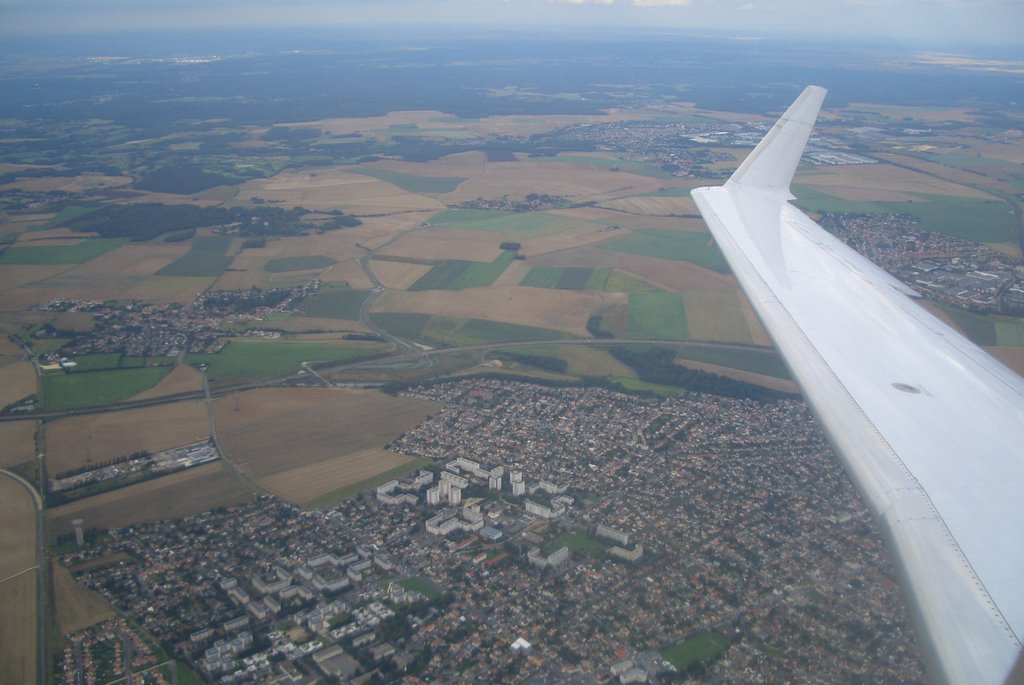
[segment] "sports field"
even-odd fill
[[[662,656],[667,660],[680,672],[684,672],[692,665],[696,663],[707,663],[725,653],[729,646],[728,640],[720,633],[709,633],[692,637],[673,647],[667,648],[661,651]]]
[[[37,656],[36,651],[37,629],[36,594],[36,510],[31,496],[20,483],[8,476],[0,474],[0,551],[0,606],[0,683],[36,683]]]
[[[686,313],[682,299],[679,293],[661,292],[635,293],[629,296],[629,335],[633,338],[647,338],[677,340],[687,340],[690,336]]]

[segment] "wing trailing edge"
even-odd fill
[[[825,95],[824,89],[812,86],[806,89],[723,187],[694,189],[692,195],[738,281],[788,366],[875,520],[892,554],[932,682],[994,685],[1013,682],[1021,673],[1021,636],[1024,632],[1024,473],[1024,380],[907,298],[910,289],[829,234],[791,204],[789,187]]]

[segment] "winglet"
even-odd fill
[[[755,149],[743,162],[725,185],[730,186],[740,186],[780,192],[793,200],[789,187],[827,92],[823,87],[808,86],[787,110]]]

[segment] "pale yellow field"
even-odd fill
[[[604,250],[593,245],[539,256],[535,259],[528,259],[532,266],[550,266],[565,267],[578,266],[598,268],[615,268],[663,289],[682,292],[688,290],[721,291],[736,291],[736,281],[731,275],[721,274],[688,262],[669,260]],[[622,234],[611,232],[613,238]]]
[[[563,250],[602,242],[616,235],[617,231],[608,230],[605,226],[588,222],[584,223],[567,220],[564,227],[558,233],[528,238],[521,240],[522,245],[521,252],[527,256],[527,261],[532,257]]]
[[[169,303],[176,302],[187,304],[191,303],[197,294],[202,292],[209,288],[215,279],[211,277],[150,276],[144,279],[119,297]]]
[[[385,287],[403,290],[410,286],[432,268],[428,265],[414,264],[376,260],[370,264],[375,275]]]
[[[570,163],[526,161],[511,163],[489,163],[482,174],[471,178],[463,183],[453,192],[440,196],[445,203],[454,204],[479,198],[493,199],[507,195],[511,197],[522,197],[533,192],[562,196],[574,201],[602,201],[624,196],[642,194],[654,191],[664,184],[662,180],[628,173],[623,171],[613,172],[605,169]]]
[[[36,192],[59,191],[70,193],[78,193],[101,188],[107,189],[129,185],[133,180],[128,176],[109,176],[98,173],[85,173],[73,177],[53,176],[47,177],[25,178],[18,181],[0,186],[0,190],[19,189]]]
[[[353,453],[379,448],[413,426],[439,406],[435,403],[393,397],[376,391],[346,388],[268,388],[237,393],[215,400],[219,436],[229,458],[243,470],[258,478],[276,476]]]
[[[687,196],[661,196],[649,197],[640,196],[636,197],[629,197],[602,202],[600,206],[626,213],[647,216],[696,215],[698,211],[691,198]]]
[[[34,683],[36,679],[37,656],[36,651],[37,626],[36,587],[37,574],[33,567],[36,563],[36,512],[32,498],[22,485],[8,476],[0,475],[0,549],[4,550],[0,557],[0,642],[3,658],[0,658],[0,683]]]
[[[368,329],[360,322],[356,321],[330,318],[304,317],[299,316],[281,320],[277,320],[266,323],[268,326],[290,332],[297,333],[312,331],[364,331]]]
[[[68,272],[64,277],[68,279],[79,278],[92,280],[98,276],[109,278],[114,275],[118,277],[144,277],[154,274],[189,251],[190,243],[186,241],[181,243],[129,243],[89,261]]]
[[[248,501],[253,493],[246,487],[220,463],[211,463],[50,509],[49,513],[53,534],[58,535],[72,532],[71,521],[82,517],[86,527],[104,529],[121,527],[137,523],[188,516],[203,512],[213,508]]]
[[[333,491],[363,481],[412,461],[410,457],[380,448],[370,448],[357,452],[353,452],[297,468],[262,479],[259,483],[271,492],[289,501],[304,504]]]
[[[988,194],[953,182],[887,164],[871,164],[867,165],[849,165],[815,168],[813,172],[803,173],[798,176],[797,182],[817,189],[840,198],[852,200],[901,201],[914,199],[910,194],[929,194],[964,197],[991,198]],[[947,168],[944,177],[965,173]]]
[[[770,348],[773,344],[745,295],[737,286],[736,291],[736,295],[739,300],[747,323],[748,329],[751,335],[753,344]]]
[[[607,351],[590,347],[574,346],[563,346],[560,350],[560,356],[569,362],[568,371],[573,374],[589,376],[609,376],[635,378],[637,374],[629,367],[623,364],[613,357]]]
[[[0,408],[34,394],[37,392],[36,375],[32,363],[27,361],[19,361],[0,365]]]
[[[22,309],[21,305],[15,303],[11,301],[12,290],[21,286],[50,278],[70,269],[71,265],[1,265],[0,270],[0,292],[3,292],[3,297],[0,297],[0,310]]]
[[[192,400],[145,408],[65,418],[49,422],[45,429],[47,453],[46,457],[47,471],[51,476],[59,472],[77,468],[141,450],[146,450],[152,453],[202,440],[209,436],[209,422],[204,401]]]
[[[498,287],[519,285],[532,268],[528,260],[514,260],[494,282],[491,287]]]
[[[595,206],[559,209],[548,210],[549,214],[565,216],[571,218],[606,225],[615,225],[625,229],[651,229],[705,231],[705,226],[702,219],[677,217],[647,216],[631,214]]]
[[[946,121],[969,122],[973,120],[970,109],[961,107],[957,108],[922,107],[884,105],[872,103],[849,103],[843,110],[853,113],[857,116],[862,116],[866,113],[876,113],[880,116],[889,119],[902,122],[908,117],[924,122],[942,122]]]
[[[590,337],[585,327],[588,318],[594,310],[604,305],[624,301],[626,296],[620,293],[544,289],[516,286],[487,287],[455,291],[388,292],[375,303],[374,312],[415,312],[462,318],[475,318],[493,321],[501,321],[564,331],[583,337]]]
[[[136,299],[160,302],[172,302],[191,303],[197,293],[202,292],[212,284],[213,278],[195,277],[155,276],[143,277],[112,273],[63,273],[48,279],[6,291],[0,305],[9,309],[25,309],[32,305],[45,303],[57,297],[67,297],[70,292],[79,298],[100,300],[115,299]]]
[[[8,358],[4,361],[12,361],[25,355],[25,353],[19,345],[7,337],[0,335],[0,358]]]
[[[372,177],[337,168],[327,167],[311,171],[286,171],[270,178],[249,181],[239,187],[239,195],[244,197],[257,196],[269,201],[280,202],[278,206],[287,207],[301,206],[313,210],[341,209],[349,213],[362,214],[394,213],[399,211],[440,210],[444,206],[433,198],[405,191],[395,186]]]
[[[436,260],[455,259],[488,262],[497,258],[501,253],[499,246],[504,238],[498,233],[482,231],[462,230],[439,227],[433,227],[405,234],[389,245],[380,250],[378,254],[384,255]]]
[[[66,635],[96,624],[115,616],[117,611],[101,597],[78,583],[67,568],[54,561],[51,563],[57,626],[60,633]]]
[[[357,289],[369,289],[373,287],[373,283],[365,273],[359,263],[354,259],[350,259],[333,265],[321,275],[321,279],[326,282],[343,282],[348,283],[349,287]]]
[[[173,395],[186,392],[202,390],[202,375],[192,367],[185,364],[178,364],[154,386],[130,398],[132,400],[140,400]]]
[[[686,316],[686,320],[692,339],[697,340],[742,343],[753,343],[741,303],[735,293],[718,292],[686,291],[682,293]]]

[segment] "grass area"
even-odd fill
[[[415,339],[422,337],[425,329],[432,318],[431,314],[411,313],[375,313],[370,315],[372,322],[393,335],[403,338]]]
[[[520,213],[495,210],[453,209],[443,211],[433,216],[429,222],[434,225],[443,225],[458,229],[495,232],[513,237],[526,238],[550,234],[558,230],[555,226],[561,219],[539,212],[530,212]]]
[[[206,685],[199,677],[185,662],[179,659],[180,660],[176,660],[177,678],[178,685]]]
[[[578,531],[565,531],[543,545],[542,552],[545,554],[550,554],[564,546],[568,546],[572,553],[587,556],[598,556],[604,553],[605,547],[601,543],[582,532]]]
[[[310,316],[351,320],[358,320],[361,307],[371,292],[364,290],[343,288],[341,289],[323,289],[317,294],[302,300],[295,306],[299,311]]]
[[[644,381],[634,378],[615,376],[613,380],[627,390],[649,392],[665,397],[676,397],[685,395],[686,389],[674,386],[658,384]]]
[[[102,370],[83,373],[55,373],[42,375],[41,379],[45,410],[61,410],[115,403],[126,399],[155,385],[168,373],[171,367],[138,368]]]
[[[646,282],[618,271],[612,270],[604,286],[604,291],[609,292],[642,293],[659,291],[657,288]]]
[[[504,250],[502,254],[491,263],[475,262],[469,262],[468,266],[451,282],[445,288],[451,290],[459,290],[472,287],[482,287],[491,285],[505,270],[512,262],[516,255],[515,251]]]
[[[217,354],[188,354],[187,361],[192,364],[207,364],[207,376],[212,381],[227,381],[269,378],[287,375],[298,371],[302,362],[321,362],[350,360],[371,354],[379,349],[378,345],[364,343],[352,344],[341,344],[325,342],[233,340]]]
[[[729,646],[728,642],[724,635],[718,632],[694,636],[677,645],[662,650],[660,654],[679,671],[684,672],[693,665],[712,661],[725,653]]]
[[[872,202],[843,200],[806,186],[795,185],[792,190],[797,197],[796,204],[803,209],[810,211],[877,213],[895,212],[909,214],[918,218],[920,229],[950,235],[978,242],[993,243],[1015,242],[1016,236],[1016,227],[1012,208],[1004,201],[925,194],[916,194],[917,200],[910,202]]]
[[[74,245],[28,246],[22,247],[18,246],[10,247],[0,255],[0,264],[21,265],[47,265],[82,264],[113,250],[127,243],[129,239],[108,239],[94,238],[82,240]]]
[[[122,369],[133,369],[151,366],[174,366],[175,360],[171,357],[155,357],[123,356],[119,353],[103,353],[78,356],[71,358],[77,365],[67,370],[68,373],[83,373],[103,370]]]
[[[328,493],[317,498],[307,504],[314,508],[324,508],[345,500],[356,495],[373,489],[393,479],[398,479],[434,464],[430,461],[425,459],[415,459],[408,463],[381,473],[373,477]]]
[[[96,206],[69,206],[62,210],[38,229],[36,230],[46,230],[58,227],[64,223],[97,211],[100,208]]]
[[[948,305],[938,304],[939,307],[970,340],[980,346],[994,346],[998,344],[995,324],[991,318],[959,309]]]
[[[370,176],[392,184],[408,192],[437,194],[452,192],[463,182],[468,179],[460,177],[437,177],[421,176],[377,168],[358,168],[353,170],[357,173]]]
[[[434,290],[438,289],[459,290],[467,288],[487,286],[494,282],[515,258],[515,251],[503,251],[501,255],[492,262],[488,263],[463,260],[446,260],[435,266],[409,287],[410,291]]]
[[[1000,317],[996,317],[994,322],[997,345],[1001,346],[1016,347],[1024,347],[1024,321],[1017,319],[1013,319]]]
[[[708,234],[684,231],[642,229],[634,231],[630,235],[600,244],[601,248],[613,251],[694,263],[720,273],[729,273],[729,268],[723,256]]]
[[[564,334],[554,330],[517,324],[476,319],[459,319],[438,316],[433,319],[423,332],[426,337],[457,345],[472,345],[508,341],[551,340],[562,339]]]
[[[264,267],[264,271],[272,273],[318,269],[322,269],[337,263],[337,260],[331,258],[323,255],[313,255],[311,256],[298,256],[277,258],[269,260]]]
[[[685,340],[689,338],[689,333],[683,300],[677,292],[653,292],[651,293],[634,293],[629,295],[629,336],[635,338],[647,338]]]
[[[431,583],[424,579],[416,577],[406,578],[395,581],[401,586],[410,591],[416,591],[426,596],[430,601],[442,597],[442,593]]]
[[[647,162],[631,160],[613,159],[575,155],[560,155],[556,157],[541,157],[531,158],[531,161],[542,161],[576,164],[614,171],[622,171],[650,177],[667,179],[672,178],[672,174],[662,170]]]
[[[781,358],[774,350],[710,347],[700,347],[688,345],[682,345],[676,358],[698,362],[716,365],[783,379],[790,379],[790,375]]]
[[[225,255],[231,243],[231,236],[214,236],[194,238],[189,252],[157,272],[157,275],[174,276],[196,276],[219,277],[231,262],[233,258]]]

